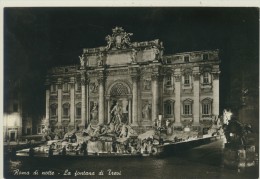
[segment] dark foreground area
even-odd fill
[[[192,149],[175,152],[172,156],[163,158],[149,157],[129,158],[131,157],[99,158],[70,158],[69,160],[65,158],[58,159],[44,158],[35,158],[13,159],[11,160],[5,157],[4,164],[5,178],[12,178],[17,177],[22,178],[30,176],[31,177],[38,176],[70,178],[74,177],[109,178],[187,178],[247,178],[258,178],[258,167],[249,168],[244,171],[238,172],[236,168],[228,168],[223,165],[223,140],[218,140],[206,145],[203,145]]]

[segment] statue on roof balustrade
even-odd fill
[[[83,53],[80,57],[79,55],[80,63],[81,67],[84,67],[85,65],[85,60],[84,62],[85,57]]]

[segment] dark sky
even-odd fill
[[[158,8],[128,8],[79,8],[4,8],[4,73],[5,77],[4,96],[8,95],[7,83],[13,80],[21,79],[21,92],[24,97],[26,106],[29,111],[35,114],[44,115],[45,111],[45,102],[44,79],[48,68],[55,66],[80,63],[78,57],[82,52],[82,48],[91,48],[106,45],[105,36],[112,33],[110,30],[116,26],[122,26],[126,31],[134,34],[131,39],[133,41],[144,41],[156,39],[160,39],[164,42],[165,50],[165,54],[169,54],[187,51],[219,49],[221,62],[220,91],[221,109],[234,106],[239,96],[239,91],[244,87],[250,88],[252,93],[258,100],[259,64],[259,19],[259,8],[253,8]]]

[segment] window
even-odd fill
[[[173,111],[174,107],[173,109],[173,101],[167,100],[169,101],[165,101],[164,104],[164,115],[167,119],[167,117],[172,117],[174,112]]]
[[[187,63],[189,62],[189,56],[185,56],[184,58],[184,62]]]
[[[13,112],[18,112],[18,105],[19,104],[15,103],[13,105]]]
[[[208,60],[208,54],[203,54],[203,60]]]
[[[212,99],[208,98],[207,98],[203,100],[202,103],[202,115],[211,115],[212,101]]]
[[[50,113],[51,117],[53,117],[57,116],[57,104],[52,104],[50,108]]]
[[[68,83],[64,83],[63,86],[63,90],[64,92],[68,92]]]
[[[38,125],[37,128],[37,134],[42,134],[44,131],[45,126],[43,125]]]
[[[78,107],[76,109],[76,115],[77,117],[81,117],[81,109],[82,108]]]
[[[77,118],[81,118],[81,103],[77,103],[76,106],[76,116]]]
[[[203,73],[203,84],[209,84],[209,74],[210,73],[207,72]]]
[[[184,112],[183,113],[188,115],[191,114],[191,105],[189,104],[184,104]]]
[[[210,105],[208,104],[203,104],[202,107],[202,114],[210,114]]]
[[[29,135],[31,134],[31,128],[27,128],[26,130],[26,134]]]
[[[165,77],[165,83],[166,87],[168,87],[172,86],[172,79],[170,75],[169,75]]]
[[[186,115],[192,115],[192,100],[188,99],[184,101],[183,104],[183,114]]]
[[[69,104],[67,103],[66,102],[63,106],[63,117],[69,117]]]
[[[42,133],[42,129],[41,126],[38,126],[37,129],[37,134],[41,134]]]
[[[190,76],[187,74],[185,74],[184,77],[184,85],[190,85]]]

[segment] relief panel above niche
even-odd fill
[[[108,65],[117,65],[131,63],[131,50],[130,52],[120,53],[107,54],[107,58],[106,63]]]

